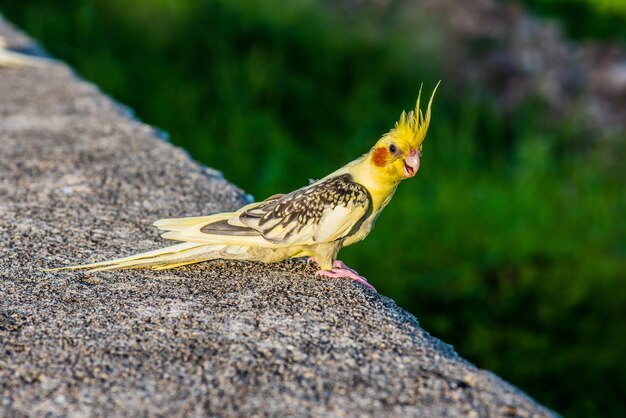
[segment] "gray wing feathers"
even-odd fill
[[[183,231],[164,234],[166,238],[200,242],[239,244],[244,245],[257,245],[271,247],[281,247],[291,245],[308,245],[340,239],[345,237],[355,230],[355,225],[360,224],[371,211],[371,196],[363,186],[354,182],[349,174],[329,178],[295,191],[286,195],[275,195],[261,202],[249,205],[237,212],[214,217]],[[167,224],[160,227],[172,227]]]

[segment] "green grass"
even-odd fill
[[[624,178],[625,135],[602,139],[585,129],[579,116],[544,124],[541,102],[527,103],[508,116],[499,111],[495,98],[477,98],[469,92],[451,91],[445,79],[436,100],[419,176],[404,183],[366,241],[343,250],[340,256],[372,281],[377,288],[417,316],[425,330],[453,345],[461,355],[515,383],[543,403],[570,417],[625,416],[626,336],[626,238]],[[412,107],[421,81],[429,94],[441,73],[439,39],[427,19],[415,22],[392,15],[348,17],[314,1],[172,1],[71,0],[63,2],[36,0],[27,3],[0,0],[0,10],[43,43],[48,49],[120,101],[132,107],[140,118],[169,132],[174,143],[187,148],[197,160],[224,171],[226,177],[259,198],[305,185],[367,151],[380,134],[387,131],[403,109]]]

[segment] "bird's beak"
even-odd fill
[[[405,178],[409,178],[414,176],[417,172],[420,166],[420,158],[419,153],[415,148],[411,148],[407,156],[404,160],[404,172]]]

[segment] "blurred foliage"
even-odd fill
[[[544,124],[541,102],[527,103],[516,112],[504,115],[493,99],[447,90],[445,79],[433,109],[433,117],[419,176],[403,184],[367,241],[343,250],[340,256],[370,279],[378,289],[415,314],[426,330],[455,345],[460,354],[523,388],[541,402],[570,417],[626,416],[626,363],[623,354],[626,350],[626,223],[622,221],[626,211],[624,137],[604,138],[590,137],[579,117]],[[102,89],[133,108],[141,119],[169,131],[173,142],[188,149],[194,158],[224,171],[226,177],[261,198],[307,184],[308,177],[318,178],[368,150],[378,136],[390,128],[402,109],[412,107],[421,80],[429,94],[441,71],[436,32],[427,19],[390,12],[351,14],[326,3],[308,1],[200,0],[196,1],[158,0],[28,1],[0,0],[0,10]]]
[[[521,0],[535,12],[558,18],[568,33],[573,37],[587,39],[592,38],[599,39],[616,40],[626,44],[626,0]]]

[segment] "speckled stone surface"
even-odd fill
[[[315,278],[313,268],[298,260],[273,265],[218,261],[165,272],[133,271],[92,274],[69,272],[45,273],[41,268],[100,260],[164,246],[152,222],[158,218],[204,214],[233,209],[245,203],[245,194],[212,170],[196,165],[185,153],[160,139],[154,129],[131,119],[125,110],[59,63],[45,68],[0,69],[0,416],[99,416],[381,416],[416,417],[551,416],[551,412],[493,374],[479,369],[457,356],[452,348],[422,331],[415,318],[388,299],[348,281]],[[28,40],[0,20],[0,32],[13,46],[28,47]]]

